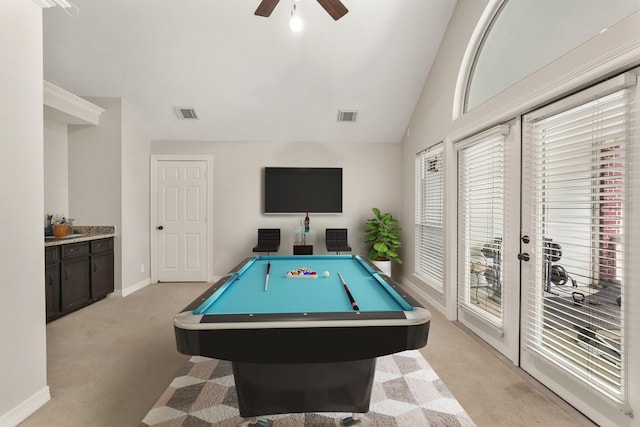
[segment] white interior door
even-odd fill
[[[157,280],[162,282],[187,281],[207,281],[207,275],[207,186],[207,162],[202,160],[161,160],[156,163],[156,201],[155,205],[156,215],[155,231]]]

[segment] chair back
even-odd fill
[[[351,251],[351,248],[348,243],[347,232],[347,228],[327,228],[325,232],[325,236],[327,251],[333,252],[334,251],[338,252],[345,251]]]
[[[279,245],[281,236],[279,228],[259,228],[258,231],[258,244],[263,243],[275,244]]]
[[[281,236],[279,228],[258,228],[258,240],[257,245],[253,248],[253,252],[268,252],[266,253],[276,252],[279,250],[280,242],[280,236]]]

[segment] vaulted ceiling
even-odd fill
[[[281,0],[269,18],[253,15],[260,0],[72,0],[78,11],[58,7],[44,10],[44,76],[46,80],[81,96],[121,97],[141,123],[148,137],[155,140],[250,141],[397,143],[401,140],[455,5],[456,0],[341,0],[350,12],[335,22],[316,0],[296,0],[296,8],[306,25],[300,33],[292,33],[287,25],[291,10],[291,0]],[[174,107],[193,107],[198,115],[196,120],[178,119]],[[339,110],[358,112],[356,122],[337,122]]]

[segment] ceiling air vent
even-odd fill
[[[181,119],[198,119],[198,115],[196,113],[194,108],[192,107],[175,107],[175,109],[177,116]]]
[[[358,112],[356,111],[347,111],[339,110],[338,113],[338,122],[356,122]]]

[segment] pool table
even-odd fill
[[[206,356],[232,361],[241,417],[284,413],[309,412],[368,412],[376,357],[426,346],[431,315],[396,283],[367,260],[357,255],[311,255],[307,256],[256,256],[244,260],[176,316],[174,322],[178,350],[184,354]],[[293,276],[292,272],[304,269],[315,274]]]

